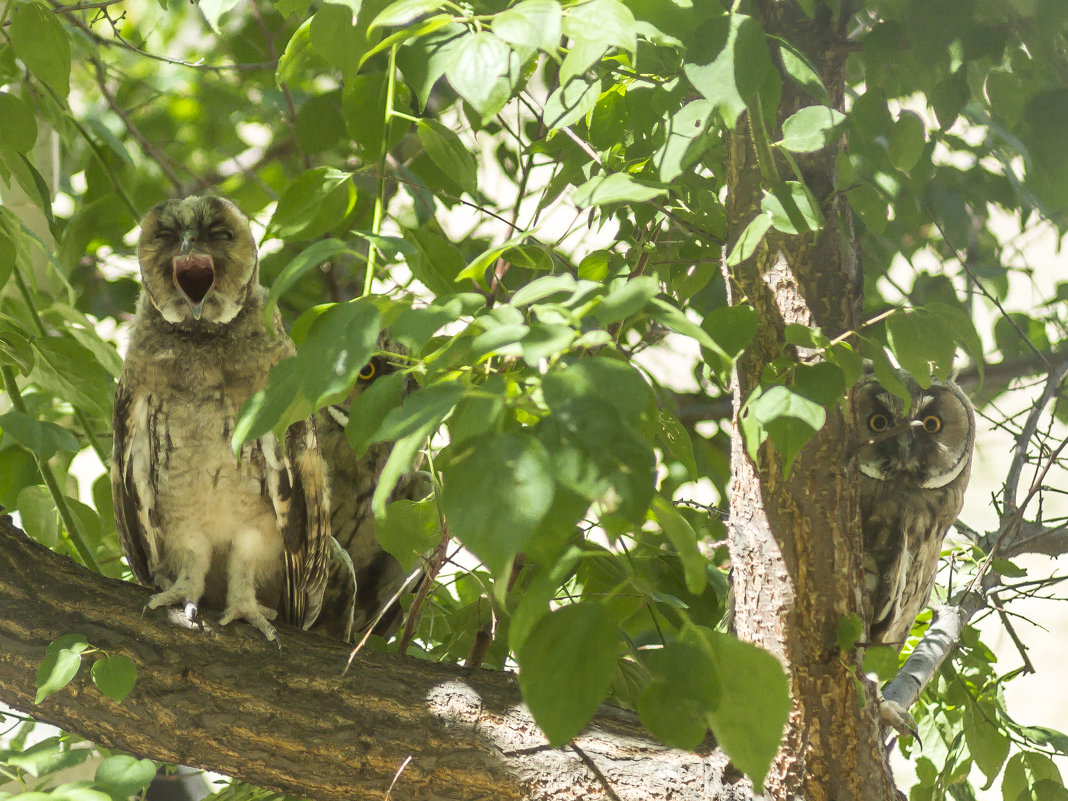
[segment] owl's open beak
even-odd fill
[[[214,282],[215,276],[213,258],[208,254],[187,251],[187,247],[182,247],[183,254],[174,257],[172,261],[174,284],[186,298],[190,306],[194,319],[199,320],[202,314],[204,301]]]

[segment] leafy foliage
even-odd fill
[[[854,9],[842,109],[816,66],[824,43],[767,35],[756,7],[642,0],[310,3],[306,0],[61,6],[14,0],[3,6],[0,53],[0,360],[5,392],[0,418],[0,505],[17,510],[29,534],[111,576],[122,576],[106,475],[81,488],[71,469],[75,458],[106,464],[118,342],[136,296],[130,232],[142,212],[170,195],[211,188],[237,201],[259,224],[262,274],[301,348],[243,408],[234,443],[283,426],[347,392],[385,327],[408,351],[406,368],[360,396],[346,432],[357,454],[379,440],[396,444],[374,499],[381,540],[409,565],[446,531],[484,566],[442,577],[420,619],[415,643],[426,658],[461,660],[488,617],[498,633],[485,662],[500,668],[514,658],[530,708],[554,743],[574,735],[605,695],[638,710],[649,729],[667,743],[693,748],[709,729],[759,786],[782,731],[787,688],[770,656],[710,631],[725,613],[727,564],[716,506],[726,497],[728,437],[707,410],[727,399],[732,366],[760,332],[751,298],[728,305],[720,271],[823,229],[829,193],[849,198],[865,277],[866,325],[847,340],[796,326],[775,334],[822,362],[783,358],[745,402],[740,422],[748,454],[785,472],[860,374],[862,354],[892,389],[891,357],[921,380],[949,374],[961,350],[981,378],[984,363],[1050,354],[1064,340],[1064,284],[1050,302],[1004,313],[1012,284],[1031,269],[1001,234],[1007,220],[1020,229],[1068,221],[1068,164],[1063,147],[1066,8],[1054,1],[952,4],[869,0]],[[978,643],[949,667],[927,701],[947,751],[919,756],[919,794],[960,780],[972,760],[989,780],[1002,773],[1006,799],[1059,778],[1030,746],[1042,737],[1012,726],[994,689],[1005,677],[973,664]],[[742,119],[762,158],[763,192],[746,221],[725,218],[727,135]],[[425,448],[440,491],[431,503],[387,502],[393,485]],[[40,692],[53,692],[70,680],[88,649],[72,641],[46,656]],[[115,657],[93,664],[93,681],[116,698],[132,675]],[[809,186],[804,159],[836,151],[837,186]],[[838,3],[787,3],[797,21],[842,13]],[[663,354],[687,346],[701,355],[668,375]],[[984,402],[1005,389],[1013,373],[1002,371],[984,387]],[[993,334],[973,322],[994,313]],[[1055,732],[1043,746],[1064,750]]]

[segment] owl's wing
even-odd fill
[[[280,612],[287,622],[307,629],[319,615],[329,570],[330,542],[329,499],[325,468],[319,453],[314,424],[310,419],[294,423],[286,432],[284,452],[274,436],[265,436],[250,444],[252,449],[250,455],[262,464],[262,490],[274,508],[278,530],[281,534],[285,564],[285,583]]]
[[[157,428],[159,417],[152,405],[150,396],[135,399],[124,378],[120,381],[115,400],[113,420],[114,440],[111,469],[113,503],[119,540],[128,563],[138,581],[147,586],[152,586],[154,567],[158,563],[157,548],[161,533],[154,519],[155,484],[158,474],[159,440]]]

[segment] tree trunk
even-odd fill
[[[753,799],[750,787],[711,743],[694,753],[662,747],[643,731],[634,714],[603,707],[585,731],[564,749],[551,749],[522,702],[512,673],[483,670],[467,671],[456,666],[364,651],[344,673],[349,648],[317,636],[282,627],[282,652],[242,623],[208,633],[181,629],[167,622],[163,610],[143,611],[148,590],[95,574],[36,544],[0,515],[0,701],[107,747],[156,759],[214,770],[297,797],[321,800],[382,799],[390,788],[392,801],[500,799],[534,801],[582,799],[704,801]],[[50,641],[67,632],[83,634],[95,647],[131,658],[139,671],[134,691],[118,705],[95,688],[85,665],[70,685],[35,705],[36,674]]]
[[[782,235],[772,230],[752,258],[725,273],[732,304],[745,300],[755,307],[761,322],[757,339],[738,363],[734,388],[729,529],[738,636],[769,649],[781,659],[792,677],[792,708],[784,742],[766,784],[775,799],[802,797],[808,801],[897,798],[880,738],[871,691],[859,692],[856,655],[840,651],[836,637],[839,620],[855,613],[863,618],[861,561],[862,541],[855,466],[845,420],[840,410],[829,411],[826,425],[801,452],[784,479],[782,460],[769,442],[761,448],[759,466],[746,453],[737,424],[743,405],[771,362],[787,354],[802,362],[817,361],[819,356],[784,344],[784,326],[792,322],[819,329],[830,338],[857,329],[863,280],[858,265],[848,204],[835,192],[835,146],[798,160],[806,184],[820,204],[826,224],[817,235]],[[813,21],[803,17],[797,3],[764,2],[760,22],[766,32],[800,44],[818,68],[834,107],[842,108],[844,57],[841,28],[822,5]],[[738,131],[729,139],[727,216],[731,243],[760,211],[761,175],[751,135]],[[811,102],[785,77],[779,122]]]

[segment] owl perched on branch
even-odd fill
[[[259,284],[257,251],[247,220],[233,203],[213,196],[170,200],[152,209],[142,221],[138,250],[143,285],[115,403],[111,476],[118,532],[125,555],[138,581],[157,589],[147,606],[182,605],[191,617],[199,604],[222,610],[220,625],[243,618],[271,640],[277,640],[273,619],[308,628],[319,613],[327,575],[330,535],[327,479],[313,417],[293,424],[286,432],[284,446],[271,433],[244,444],[236,457],[230,446],[237,414],[246,398],[263,388],[272,367],[295,351],[277,316],[271,333],[263,322],[264,288]]]
[[[851,400],[854,423],[864,443],[859,450],[861,510],[864,540],[864,571],[868,592],[870,641],[900,648],[931,594],[944,536],[960,512],[969,478],[975,437],[975,417],[971,402],[955,382],[934,380],[926,390],[902,370],[897,375],[908,389],[912,403],[906,411],[904,400],[885,389],[873,374],[864,376],[852,389]]]
[[[408,582],[409,574],[392,554],[383,549],[376,538],[372,499],[393,446],[388,442],[373,443],[359,456],[354,452],[346,435],[350,409],[355,399],[375,382],[392,374],[401,366],[402,348],[384,333],[379,337],[378,352],[361,371],[352,392],[344,402],[321,409],[318,420],[322,453],[330,474],[332,531],[337,544],[351,563],[355,576],[355,596],[350,623],[344,606],[350,596],[343,559],[335,556],[322,617],[315,629],[343,639],[357,638],[369,629],[379,636],[389,636],[399,625],[403,610],[394,597],[405,590],[413,590],[417,581]],[[429,493],[429,480],[421,472],[411,472],[400,479],[389,500],[420,500]],[[410,378],[404,378],[402,393],[414,387]]]

